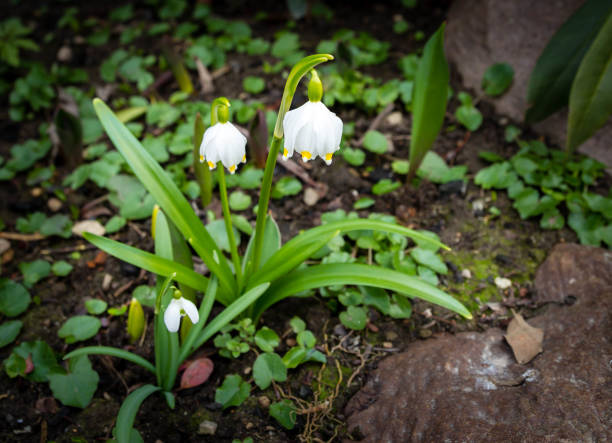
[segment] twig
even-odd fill
[[[282,156],[280,154],[277,159],[277,164],[278,164],[302,180],[302,181],[318,190],[318,192],[323,193],[327,190],[327,185],[314,181],[304,169],[297,163],[290,159],[286,160],[282,160]]]
[[[130,288],[133,283],[133,281],[129,281],[129,282],[123,285],[117,289],[113,295],[113,297],[117,297]]]
[[[216,79],[224,75],[228,72],[230,71],[230,67],[227,65],[225,65],[221,67],[212,72],[211,75],[213,79]]]
[[[109,198],[109,194],[105,194],[107,195],[102,196],[91,201],[86,204],[81,208],[81,212],[86,212],[90,209],[105,201]]]
[[[45,237],[38,233],[30,234],[26,234],[7,232],[0,232],[0,238],[9,240],[28,241],[38,241],[44,239]]]
[[[40,254],[48,255],[55,254],[71,253],[77,251],[83,251],[97,249],[97,246],[89,244],[90,245],[81,244],[74,247],[69,247],[53,249],[45,249],[40,251]]]

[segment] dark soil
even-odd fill
[[[501,298],[508,306],[529,305],[530,285],[535,265],[541,262],[553,244],[576,239],[569,230],[542,232],[536,221],[521,221],[503,192],[498,194],[495,203],[503,215],[495,219],[473,210],[472,203],[486,194],[470,182],[465,194],[424,181],[418,188],[407,186],[377,198],[373,210],[395,215],[403,225],[435,231],[455,250],[444,257],[453,265],[445,283],[458,294],[462,269],[469,266],[457,259],[461,252],[489,257],[505,275],[519,274],[523,280]],[[347,334],[335,314],[326,307],[324,298],[287,299],[266,312],[261,322],[281,333],[288,331],[288,321],[296,314],[305,320],[320,342],[330,348],[344,340],[343,345],[354,353],[336,351],[324,374],[333,386],[337,379],[335,360],[345,369],[344,382],[359,367],[359,373],[350,386],[344,386],[333,404],[337,422],[328,420],[313,437],[324,440],[348,437],[341,424],[343,407],[381,357],[401,350],[410,343],[446,331],[482,329],[505,322],[508,317],[493,315],[485,306],[472,322],[465,322],[440,309],[415,300],[412,319],[398,322],[370,311],[370,327],[363,332]],[[68,317],[85,313],[85,297],[105,299],[111,307],[129,303],[132,289],[140,284],[153,284],[154,277],[111,257],[93,263],[99,251],[75,237],[69,240],[51,239],[33,242],[12,241],[15,256],[2,267],[2,276],[20,280],[19,263],[41,257],[64,258],[75,250],[83,250],[81,259],[67,278],[48,277],[30,291],[37,301],[23,317],[24,326],[18,342],[43,338],[60,356],[73,349],[57,337],[57,330]],[[127,393],[143,383],[153,382],[149,374],[132,364],[118,359],[94,357],[92,362],[101,379],[92,404],[83,410],[64,406],[53,400],[47,384],[9,378],[0,371],[0,441],[92,441],[110,439],[116,413]],[[301,415],[294,431],[286,431],[272,418],[257,399],[262,393],[275,402],[280,392],[269,389],[264,394],[257,390],[241,407],[221,411],[214,401],[214,392],[227,374],[238,373],[247,379],[253,353],[234,361],[216,355],[211,342],[203,349],[211,353],[216,369],[207,384],[176,393],[176,410],[170,411],[161,397],[153,396],[143,404],[135,424],[146,442],[230,441],[250,436],[256,441],[279,442],[298,441],[306,423]],[[284,242],[301,229],[317,225],[323,212],[337,209],[352,210],[353,202],[369,193],[372,185],[381,178],[392,177],[391,159],[408,157],[409,115],[397,104],[396,111],[403,111],[403,124],[391,127],[385,120],[378,129],[391,137],[396,150],[385,157],[368,154],[366,165],[356,170],[338,158],[331,167],[321,168],[318,163],[300,164],[315,181],[327,185],[328,191],[315,206],[306,206],[300,197],[271,201],[270,209],[280,226]],[[429,35],[444,20],[447,2],[421,2],[416,10],[401,9],[398,3],[331,2],[336,17],[329,23],[307,19],[296,24],[304,49],[312,53],[320,39],[329,38],[339,26],[366,31],[379,39],[392,42],[389,59],[383,64],[363,71],[384,79],[399,77],[398,58],[420,46],[409,33],[402,36],[390,32],[393,14],[400,13],[418,29]],[[467,164],[472,176],[485,165],[478,157],[479,150],[489,150],[509,157],[516,147],[505,142],[501,119],[483,102],[484,125],[471,136],[458,127],[442,133],[433,149],[456,164]],[[228,54],[229,73],[218,80],[216,95],[234,96],[246,75],[265,76],[270,94],[261,98],[271,108],[278,106],[283,79],[262,73],[261,58]],[[48,212],[45,195],[37,197],[25,183],[25,173],[0,187],[0,216],[13,232],[16,219],[36,210]],[[242,18],[251,24],[254,35],[269,38],[287,22],[284,2],[268,2],[269,20],[253,22],[254,9],[241,8],[234,2],[214,5],[214,10],[230,19]],[[153,346],[151,327],[141,345],[130,345],[125,330],[125,317],[109,317],[98,335],[87,343],[124,347],[152,360]],[[33,135],[39,122],[16,125],[8,120],[6,105],[1,113],[0,153],[6,157],[12,145]],[[307,401],[313,401],[313,380],[318,377],[320,366],[312,365],[293,371],[283,390]],[[133,223],[113,238],[151,251],[150,222]],[[98,63],[113,50],[114,40],[105,48],[81,48],[76,63],[87,68],[96,80]],[[342,107],[334,109],[346,121],[356,122],[356,140],[368,129],[375,116]],[[78,193],[67,190],[68,204],[79,208],[103,193],[93,185],[86,185]],[[23,7],[23,18],[39,21],[38,36],[53,30],[61,11],[50,8],[44,17],[31,17]],[[85,17],[92,15],[106,16],[108,6],[90,2],[79,4]],[[200,421],[209,419],[219,424],[214,438],[196,434]],[[59,49],[53,46],[38,53],[41,61],[50,63]],[[144,38],[136,42],[150,51],[157,43]],[[101,289],[105,273],[114,277],[109,289]],[[58,182],[70,171],[66,167],[57,168]],[[461,79],[453,77],[453,90],[461,90]],[[9,356],[11,346],[0,350],[0,360]],[[291,174],[279,164],[276,175]],[[359,356],[367,352],[367,361],[362,368]],[[145,8],[139,9],[143,19],[151,15]],[[499,275],[492,268],[490,278]]]

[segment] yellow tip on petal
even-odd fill
[[[207,162],[210,170],[215,169],[216,165],[213,162],[209,161]]]
[[[231,165],[228,169],[231,174],[234,174],[236,170],[236,165]]]
[[[311,159],[312,157],[311,153],[308,151],[302,151],[301,153],[303,162],[304,161],[307,161]]]
[[[242,162],[246,162],[246,155],[243,155]]]
[[[200,162],[204,162],[204,157],[205,156],[201,155],[200,155],[199,159],[200,157]]]
[[[332,161],[332,156],[334,155],[331,153],[329,153],[325,155],[325,161],[327,165],[330,165]]]
[[[288,152],[287,148],[284,148],[283,155],[283,159],[287,159],[288,155]]]

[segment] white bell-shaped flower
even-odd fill
[[[199,315],[198,310],[193,302],[181,296],[178,298],[173,298],[166,309],[164,315],[164,322],[169,332],[177,332],[180,325],[180,321],[183,316],[187,315],[193,324],[197,323],[199,320]]]
[[[221,161],[223,165],[230,173],[234,174],[238,164],[242,163],[246,161],[245,151],[246,139],[232,123],[228,122],[219,122],[214,125],[205,131],[200,148],[200,162],[206,161],[210,169],[215,169],[218,161]]]
[[[301,154],[303,162],[320,156],[327,164],[331,164],[333,153],[339,149],[342,135],[343,124],[341,119],[332,112],[320,101],[322,96],[322,83],[313,69],[308,89],[309,101],[297,109],[287,112],[283,120],[283,126],[285,143],[283,153],[283,159],[287,159],[296,151]]]

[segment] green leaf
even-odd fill
[[[357,210],[365,209],[375,204],[375,200],[371,198],[367,197],[364,197],[359,199],[354,203],[353,208]]]
[[[242,380],[241,376],[233,374],[235,375],[227,375],[224,380],[223,384],[215,391],[215,402],[220,403],[223,407],[223,409],[233,406],[239,406],[248,398],[250,391],[250,384]]]
[[[348,147],[341,149],[341,153],[345,161],[349,164],[353,166],[361,166],[365,161],[366,154],[360,149],[355,149]]]
[[[605,124],[612,112],[612,14],[610,14],[581,62],[572,85],[569,98],[569,109],[567,141],[567,148],[571,153]]]
[[[400,272],[389,269],[372,266],[350,263],[352,264],[326,264],[311,266],[307,268],[294,270],[275,282],[264,295],[257,302],[254,311],[254,317],[258,318],[269,306],[285,298],[311,289],[336,285],[362,285],[378,287],[388,289],[422,299],[458,313],[467,318],[471,318],[471,314],[464,306],[449,295],[415,277],[408,276]]]
[[[418,247],[412,249],[410,253],[412,258],[418,263],[428,267],[434,271],[440,274],[446,275],[448,271],[446,264],[442,260],[436,252],[431,250]]]
[[[609,2],[598,0],[589,0],[573,14],[558,30],[550,40],[540,56],[530,76],[527,94],[527,101],[530,106],[527,111],[525,119],[527,123],[534,123],[542,120],[567,104],[570,96],[570,89],[580,65],[600,29],[608,17],[612,6]]]
[[[18,265],[24,277],[24,283],[26,287],[30,288],[40,280],[48,276],[51,271],[51,267],[50,263],[41,259],[39,259],[32,262],[22,262]]]
[[[424,156],[430,149],[442,126],[446,109],[448,95],[447,90],[449,82],[449,72],[443,46],[443,39],[445,24],[444,23],[428,41],[425,46],[418,68],[415,79],[412,106],[413,113],[409,160],[410,164],[409,177],[416,173]]]
[[[66,321],[58,331],[58,335],[60,338],[64,338],[67,344],[71,344],[77,341],[84,341],[96,335],[101,326],[101,322],[98,318],[86,315],[80,315],[72,317]]]
[[[504,93],[509,88],[513,81],[514,73],[512,66],[507,63],[497,63],[490,66],[485,72],[482,80],[481,87],[487,95],[494,96],[498,96]]]
[[[39,229],[40,234],[46,236],[50,236],[55,235],[60,236],[64,238],[69,238],[71,235],[71,231],[72,223],[67,215],[57,214],[53,216],[46,219],[41,225]]]
[[[36,382],[47,382],[49,373],[62,372],[63,368],[57,363],[56,357],[53,351],[45,341],[36,341],[34,342],[24,342],[12,349],[12,353],[9,358],[10,362],[5,362],[5,372],[12,378],[19,375]],[[26,366],[25,361],[30,357],[34,368],[32,372],[25,374]]]
[[[273,380],[280,382],[287,380],[287,370],[280,356],[275,353],[261,353],[253,364],[253,373],[254,381],[261,390],[265,389],[270,385]]]
[[[523,190],[516,198],[513,204],[513,207],[518,210],[520,215],[523,220],[535,214],[538,209],[539,203],[539,195],[538,191],[532,188],[528,187]]]
[[[69,370],[67,374],[51,374],[48,376],[49,382],[49,386],[55,398],[59,399],[64,405],[69,406],[84,408],[89,404],[97,388],[99,377],[96,371],[93,370],[90,362],[87,356],[80,356],[70,359]]]
[[[308,351],[302,347],[295,346],[290,349],[282,358],[283,363],[287,369],[291,369],[295,368],[301,364],[306,360]]]
[[[270,407],[269,414],[274,418],[285,428],[289,430],[293,429],[297,421],[296,410],[295,406],[292,401],[287,399],[284,399],[279,402],[273,403]]]
[[[1,348],[13,342],[19,334],[23,325],[21,321],[17,320],[12,320],[6,321],[5,319],[0,325],[0,348]]]
[[[85,239],[104,251],[122,260],[153,273],[166,277],[176,273],[176,279],[177,281],[197,290],[204,291],[208,284],[208,279],[185,266],[170,260],[159,257],[155,255],[110,239],[86,232],[82,235]]]
[[[389,148],[387,138],[380,132],[375,130],[371,130],[366,132],[363,141],[363,147],[373,153],[382,154],[388,151]]]
[[[290,321],[290,325],[292,329],[295,334],[298,334],[306,330],[306,324],[301,318],[297,317],[293,317]]]
[[[31,301],[31,297],[27,289],[20,284],[8,279],[0,278],[0,313],[1,313],[9,317],[14,317],[19,315],[26,311]]]
[[[276,332],[269,328],[264,326],[256,333],[254,339],[257,346],[264,352],[273,352],[275,347],[279,345],[280,339],[276,333]]]
[[[266,87],[264,78],[253,76],[248,76],[243,79],[243,89],[247,92],[253,94],[258,94],[264,91],[265,87]]]
[[[455,112],[455,116],[460,123],[467,129],[470,131],[476,131],[481,125],[483,121],[483,117],[480,111],[475,107],[471,105],[462,105],[457,108]]]
[[[498,189],[504,189],[517,182],[517,176],[512,170],[510,162],[505,161],[501,163],[496,163],[488,167],[481,169],[474,178],[475,183],[485,189],[497,188]]]
[[[127,222],[126,218],[116,215],[109,219],[108,221],[105,225],[105,230],[107,234],[112,234],[117,232],[123,228],[126,224]]]
[[[130,393],[123,402],[117,416],[117,420],[115,429],[115,433],[117,442],[135,442],[132,438],[134,429],[133,428],[133,424],[138,411],[141,405],[147,397],[161,389],[162,388],[148,384],[143,386],[142,386]]]
[[[64,360],[83,355],[107,355],[122,358],[126,360],[139,365],[153,373],[155,373],[155,368],[152,364],[142,357],[138,355],[125,350],[113,347],[101,346],[92,346],[88,347],[80,348],[65,355]]]
[[[67,275],[72,271],[73,267],[71,264],[63,260],[59,260],[61,261],[54,262],[54,263],[51,268],[52,272],[57,276],[58,276],[62,277]]]
[[[247,194],[241,191],[235,191],[230,194],[229,199],[229,204],[230,208],[234,211],[240,211],[248,209],[251,205],[251,197]]]
[[[561,229],[565,225],[565,221],[563,216],[556,208],[547,211],[543,213],[540,223],[540,227],[544,229]]]
[[[107,303],[103,300],[97,299],[90,299],[85,301],[85,306],[88,313],[94,315],[98,315],[102,314],[106,311],[107,307]]]
[[[444,160],[437,154],[435,152],[429,151],[424,157],[417,173],[418,176],[425,178],[434,183],[443,184],[450,181],[463,179],[467,171],[467,166],[458,166],[451,168],[449,168]]]
[[[403,319],[410,318],[412,312],[411,303],[407,298],[397,294],[394,294],[392,298],[393,302],[390,306],[389,311],[389,316],[396,319]]]
[[[159,165],[155,162],[138,141],[101,100],[97,99],[94,102],[94,107],[99,118],[112,141],[124,157],[131,168],[148,190],[164,212],[169,217],[199,255],[212,273],[217,275],[222,286],[229,292],[233,292],[235,283],[227,261],[214,241],[210,236],[189,204],[172,180]],[[213,257],[214,252],[219,263]]]
[[[296,178],[291,176],[286,176],[281,178],[273,185],[271,193],[271,197],[275,199],[279,199],[288,196],[297,195],[302,189],[302,185],[300,181]]]
[[[382,179],[372,186],[372,193],[375,195],[382,195],[393,191],[401,187],[401,183],[396,181],[392,181],[391,179]]]
[[[362,330],[365,328],[367,321],[367,313],[365,309],[360,307],[354,306],[349,306],[346,311],[340,312],[339,318],[342,324],[350,329],[357,330]]]

